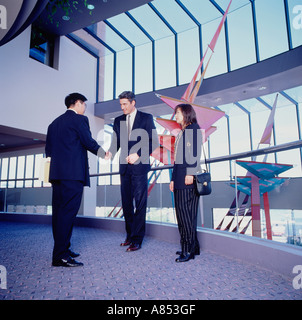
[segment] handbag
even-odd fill
[[[211,194],[212,189],[211,184],[211,175],[208,169],[205,153],[204,146],[203,147],[206,169],[201,172],[202,173],[197,173],[195,177],[196,190],[199,195],[207,195]]]

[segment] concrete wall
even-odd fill
[[[31,26],[23,32],[23,33],[13,40],[0,48],[0,94],[1,98],[0,105],[1,114],[0,119],[0,125],[25,130],[42,134],[46,134],[48,126],[55,118],[66,111],[66,107],[64,103],[65,96],[72,92],[79,92],[85,95],[88,99],[87,108],[85,115],[89,117],[90,127],[93,137],[97,138],[99,131],[103,129],[104,125],[104,121],[94,116],[94,104],[96,101],[96,72],[97,60],[66,37],[61,37],[59,43],[59,52],[58,69],[51,68],[30,58],[29,53],[31,30]],[[91,215],[95,213],[96,191],[96,186],[89,189],[85,189],[84,211]],[[93,155],[89,153],[89,161],[91,172],[95,173],[97,170],[97,158]],[[31,191],[20,191],[25,194],[30,198]],[[4,157],[10,155],[6,154],[0,154]],[[34,189],[32,192],[38,193]]]

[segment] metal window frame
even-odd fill
[[[175,0],[175,1],[180,7],[189,17],[196,25],[198,27],[199,37],[199,44],[200,56],[200,60],[202,60],[203,56],[202,39],[202,26],[201,24],[196,18],[187,8],[181,1],[182,0]],[[204,67],[202,65],[202,71]]]
[[[256,63],[260,62],[259,44],[258,33],[257,22],[256,15],[255,0],[250,0],[252,11],[253,28],[254,32],[254,37],[255,49],[256,59]]]
[[[272,110],[272,106],[265,101],[260,97],[257,97],[256,100],[258,101],[266,107],[271,111]],[[276,137],[275,130],[275,126],[274,124],[272,131],[273,129],[273,141],[275,147],[276,145]],[[277,153],[274,153],[275,161],[277,164]]]
[[[178,34],[172,26],[168,22],[155,6],[151,3],[148,3],[148,5],[161,20],[168,28],[173,34],[174,35],[175,47],[175,58],[176,82],[176,86],[179,86],[179,68],[178,49]]]
[[[287,32],[288,42],[288,46],[289,50],[293,49],[292,35],[291,26],[290,18],[289,13],[289,9],[288,0],[284,0],[284,6],[285,12],[286,24]]]
[[[298,129],[298,135],[300,141],[302,138],[302,134],[300,118],[299,103],[291,97],[285,92],[283,91],[278,92],[285,98],[293,104],[295,105],[296,109],[296,117]],[[302,169],[302,148],[300,148],[300,163]]]
[[[111,28],[111,30],[115,32],[121,39],[125,41],[127,45],[129,45],[132,51],[132,92],[134,92],[135,88],[135,48],[134,44],[129,41],[125,36],[106,19],[106,20],[103,21],[107,26]],[[115,90],[114,91],[114,100],[116,97],[116,58],[115,60],[115,67],[114,86]]]
[[[230,72],[231,70],[230,55],[229,40],[228,27],[227,16],[224,23],[225,37],[226,54],[227,64],[227,71]],[[225,11],[217,4],[215,0],[209,0],[214,6],[222,15],[222,17],[225,13]]]
[[[151,42],[152,48],[152,90],[155,91],[155,39],[149,34],[145,28],[143,28],[141,24],[127,11],[125,13],[128,17],[144,34]]]
[[[116,97],[116,68],[117,70],[116,63],[116,58],[117,52],[110,46],[106,43],[93,32],[88,28],[86,27],[82,29],[84,30],[91,36],[107,49],[113,54],[113,99],[117,98]],[[100,65],[100,58],[99,56],[92,53],[97,59],[97,92],[96,94],[97,98],[96,102],[99,102],[99,77],[100,69],[99,71]],[[89,53],[90,51],[87,47],[88,51]]]

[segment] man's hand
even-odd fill
[[[130,154],[126,159],[126,161],[130,164],[134,164],[139,158],[138,154],[136,153],[132,154]]]
[[[174,181],[171,181],[169,185],[169,188],[171,192],[174,192]]]
[[[108,160],[112,158],[112,153],[109,151],[108,150],[105,154],[105,158],[103,159]]]

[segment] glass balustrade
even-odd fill
[[[294,245],[302,246],[302,206],[301,193],[302,177],[290,175],[300,164],[296,163],[286,164],[264,161],[252,161],[252,157],[259,155],[265,156],[275,154],[277,158],[286,152],[300,151],[302,146],[302,140],[277,146],[228,156],[209,159],[211,174],[218,164],[225,164],[231,168],[232,176],[229,180],[212,179],[212,194],[200,198],[198,218],[198,228],[214,229],[220,232],[253,236]],[[35,164],[41,155],[27,159],[16,157],[11,162],[7,158],[2,160],[2,172],[7,166],[7,174],[2,174],[0,184],[0,214],[10,213],[47,214],[52,214],[51,199],[51,185],[39,181],[37,165]],[[147,221],[153,223],[177,225],[175,213],[173,193],[170,192],[169,187],[172,165],[154,166],[149,173]],[[97,194],[94,217],[106,219],[123,219],[123,211],[121,203],[119,179],[118,171],[112,171],[108,173],[92,174],[91,181]],[[18,162],[22,165],[23,174],[18,169]],[[79,215],[87,215],[81,207]],[[109,163],[109,167],[116,169],[117,167]],[[31,170],[24,165],[27,161]],[[16,176],[12,175],[13,170],[17,172]]]

